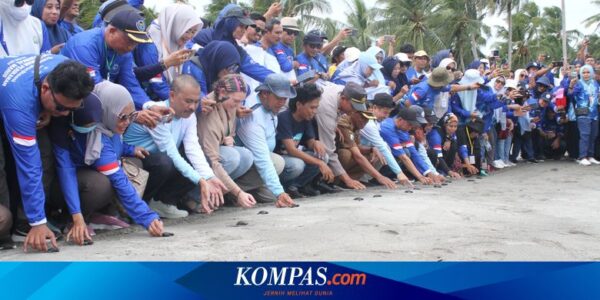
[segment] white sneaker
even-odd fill
[[[577,163],[583,166],[590,166],[592,163],[588,160],[585,158],[581,158],[583,159],[577,160]]]
[[[510,160],[506,162],[505,165],[508,165],[510,167],[515,167],[516,165],[516,164],[512,162]]]
[[[502,161],[500,160],[496,160],[491,163],[491,164],[494,168],[498,169],[502,169],[506,167]]]
[[[588,159],[590,163],[597,165],[600,165],[600,161],[599,161],[594,158],[590,158]]]
[[[183,218],[188,216],[188,212],[184,210],[179,210],[176,206],[172,205],[166,204],[160,201],[151,200],[149,203],[149,207],[159,214],[160,217],[170,219]]]

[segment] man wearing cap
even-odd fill
[[[407,73],[407,77],[411,85],[413,85],[423,81],[423,79],[427,77],[426,69],[429,63],[430,59],[428,55],[423,49],[414,53],[412,66],[408,69]]]
[[[350,177],[357,180],[363,177],[365,173],[371,176],[381,184],[391,189],[397,188],[395,183],[388,178],[382,175],[361,152],[359,146],[359,131],[371,120],[375,119],[371,112],[366,111],[366,105],[364,111],[358,110],[340,117],[337,124],[337,131],[336,142],[338,155],[340,162]]]
[[[543,148],[544,148],[544,144],[541,136],[543,133],[541,126],[543,120],[547,113],[546,111],[549,110],[555,111],[554,106],[552,103],[553,98],[552,93],[546,91],[542,94],[537,99],[532,97],[527,102],[527,106],[525,107],[530,107],[529,111],[529,115],[532,129],[532,141],[533,145],[534,159],[543,162],[545,159]]]
[[[297,76],[299,76],[306,72],[313,70],[322,78],[327,78],[328,64],[326,57],[321,52],[323,45],[323,40],[321,36],[311,31],[304,36],[303,43],[303,52],[296,56],[296,60],[298,63],[298,67],[296,71]]]
[[[365,126],[360,131],[360,140],[361,150],[364,151],[372,152],[382,165],[386,165],[394,174],[401,184],[406,185],[412,185],[406,176],[402,171],[390,149],[381,136],[379,130],[382,121],[388,118],[390,113],[395,106],[392,96],[386,93],[379,93],[374,96],[374,99],[370,110],[375,118],[374,120],[369,120]]]
[[[298,62],[294,60],[295,55],[294,48],[294,43],[296,38],[300,32],[296,19],[289,17],[285,17],[281,19],[281,24],[283,28],[283,33],[281,37],[281,41],[272,47],[272,49],[279,63],[282,72],[286,73],[291,72],[298,66]]]
[[[237,137],[243,146],[252,152],[254,159],[254,163],[257,170],[269,191],[277,198],[276,203],[276,207],[292,207],[295,205],[292,199],[284,190],[278,176],[283,170],[285,166],[285,162],[282,157],[272,152],[276,145],[276,138],[278,121],[277,114],[286,103],[288,99],[296,96],[296,92],[287,78],[282,74],[273,74],[266,77],[265,81],[255,89],[258,95],[260,102],[251,107],[253,111],[250,116],[238,119],[237,130]]]
[[[86,66],[90,77],[97,83],[106,80],[122,85],[131,93],[136,109],[140,111],[137,117],[136,121],[152,127],[156,125],[162,114],[168,114],[169,110],[156,106],[146,110],[144,104],[149,103],[150,99],[141,87],[133,72],[133,57],[131,53],[138,43],[150,43],[151,41],[146,33],[146,29],[142,13],[131,7],[117,11],[106,27],[88,30],[72,37],[62,50],[62,54]]]
[[[480,85],[477,83],[473,83],[469,85],[449,85],[454,79],[444,67],[439,67],[434,69],[430,77],[423,81],[417,84],[412,86],[408,93],[408,97],[403,104],[406,106],[415,105],[432,109],[437,101],[441,101],[440,94],[444,92],[459,92],[469,90],[474,90],[478,89]]]
[[[336,151],[336,131],[338,120],[341,114],[349,115],[355,111],[366,111],[366,91],[362,87],[355,83],[348,83],[345,87],[329,83],[323,90],[319,107],[315,118],[317,122],[318,134],[319,140],[324,144],[329,160],[329,165],[333,171],[334,175],[347,187],[354,189],[365,189],[365,187],[361,182],[350,177],[342,165]]]
[[[40,147],[51,147],[47,137],[43,139],[35,136],[45,131],[40,131],[50,122],[50,116],[55,117],[68,116],[70,112],[80,109],[84,98],[88,96],[94,87],[93,81],[87,76],[85,67],[60,55],[24,55],[0,59],[0,93],[4,99],[0,103],[0,117],[16,165],[16,176],[10,173],[10,177],[18,179],[24,214],[27,219],[24,223],[26,229],[16,228],[14,236],[24,237],[24,248],[26,252],[29,247],[42,251],[47,251],[46,237],[51,240],[53,246],[57,248],[55,234],[48,228],[45,210],[46,195],[42,175],[46,165],[46,157],[41,157]],[[75,222],[83,222],[83,217],[78,207],[69,205],[69,210]],[[50,155],[51,166],[55,156]],[[5,199],[0,199],[0,203],[4,204]]]
[[[422,108],[415,106],[408,108],[401,108],[396,116],[385,119],[382,123],[380,129],[380,133],[382,137],[387,143],[395,157],[399,159],[402,164],[415,179],[424,184],[432,184],[435,177],[434,173],[429,170],[428,166],[423,160],[418,153],[411,138],[409,131],[427,124],[424,113]]]
[[[552,109],[546,108],[543,113],[541,124],[538,128],[539,132],[539,139],[538,143],[542,146],[542,154],[547,157],[556,160],[560,160],[564,155],[566,151],[566,141],[563,137],[565,132],[565,125],[567,121],[565,117],[561,118],[557,118],[557,113]]]

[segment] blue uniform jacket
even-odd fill
[[[134,60],[136,66],[141,67],[159,64],[158,53],[155,43],[146,43],[144,44],[139,44],[132,53]],[[139,82],[141,86],[145,87],[147,95],[154,95],[155,100],[165,100],[169,99],[170,88],[168,83],[162,72],[148,81]]]
[[[380,132],[382,137],[390,147],[394,156],[397,157],[408,154],[417,169],[421,174],[426,175],[430,172],[429,167],[419,154],[412,141],[409,133],[401,130],[396,127],[393,118],[388,118],[381,123]]]
[[[272,47],[270,47],[278,61],[282,72],[288,72],[293,70],[293,63],[295,54],[293,49],[282,42],[279,43]]]
[[[34,75],[33,68],[36,55],[22,55],[24,56],[8,57],[0,59],[0,72],[1,76],[0,93],[2,97],[0,104],[0,112],[5,131],[15,160],[17,175],[25,214],[31,226],[47,223],[44,209],[45,197],[42,181],[42,164],[39,150],[36,139],[36,122],[42,109],[37,88],[34,84]],[[42,80],[60,63],[68,59],[64,56],[43,54],[40,63],[40,79]]]
[[[424,108],[428,108],[432,109],[436,98],[440,93],[445,92],[449,92],[452,88],[448,85],[438,89],[435,89],[430,86],[426,80],[412,86],[408,93],[408,100],[412,105],[416,105],[415,104]],[[448,111],[450,113],[450,107]]]
[[[93,78],[96,83],[106,80],[122,85],[131,93],[137,110],[141,110],[144,103],[150,100],[148,96],[141,87],[133,71],[133,57],[132,53],[118,54],[113,50],[107,47],[104,41],[104,28],[95,28],[83,32],[72,37],[66,44],[60,53],[87,66],[89,75]]]
[[[315,58],[310,58],[306,53],[302,52],[302,53],[295,57],[299,64],[298,68],[296,71],[296,75],[298,76],[308,71],[313,70],[318,73],[323,73],[328,74],[328,64],[327,60],[325,56],[319,53]]]

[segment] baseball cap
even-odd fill
[[[100,6],[99,11],[100,16],[105,23],[109,23],[113,16],[118,12],[122,10],[126,10],[135,9],[134,7],[130,6],[126,0],[118,0],[114,1],[108,1],[104,3]]]
[[[400,53],[395,54],[395,58],[402,62],[411,62],[411,61],[408,56],[407,54],[403,53],[400,52]]]
[[[258,86],[255,90],[257,92],[264,91],[268,91],[274,94],[278,97],[285,98],[293,98],[297,96],[295,89],[291,85],[290,81],[285,75],[281,74],[271,74],[266,77],[264,82]]]
[[[540,67],[540,65],[536,62],[531,62],[527,64],[526,69],[528,72],[530,68],[534,67],[539,69]]]
[[[426,52],[427,51],[421,50],[419,51],[418,51],[414,53],[414,57],[427,57],[427,59],[431,59],[430,58]]]
[[[296,19],[291,17],[284,17],[280,20],[283,29],[291,30],[293,31],[300,32]]]
[[[394,101],[393,103],[393,98],[390,94],[386,93],[379,93],[374,96],[374,97],[371,103],[380,107],[390,108],[394,108],[395,106]]]
[[[546,102],[548,103],[552,101],[553,95],[549,92],[545,92],[541,95],[541,99]]]
[[[145,21],[143,13],[136,9],[125,9],[117,12],[112,18],[109,23],[111,25],[125,32],[130,39],[138,43],[151,43],[152,41],[149,37],[146,32],[146,28]]]
[[[398,111],[397,118],[400,118],[410,123],[410,125],[414,127],[418,127],[422,124],[417,120],[418,116],[416,111],[414,109],[412,110],[409,108],[403,107]],[[419,107],[415,105],[414,105],[410,107]]]
[[[356,83],[352,82],[347,83],[342,92],[342,94],[349,98],[353,108],[357,111],[363,112],[367,111],[367,104],[366,106],[367,101],[366,97],[367,93],[366,93],[365,89]]]
[[[424,109],[420,106],[416,105],[411,105],[413,106],[409,107],[409,110],[414,112],[415,113],[417,122],[418,122],[422,125],[424,125],[428,124],[427,120],[425,117],[425,113]]]
[[[314,34],[310,32],[304,36],[303,41],[304,44],[315,45],[321,45],[323,44],[323,40],[320,35]]]
[[[428,108],[424,108],[423,110],[424,112],[425,118],[428,124],[436,124],[438,121],[438,119],[433,110],[434,109]]]
[[[246,12],[240,7],[233,7],[225,14],[224,18],[234,17],[235,18],[242,24],[247,26],[254,25],[254,20],[250,19]]]

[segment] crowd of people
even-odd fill
[[[346,27],[333,38],[316,29],[302,33],[296,18],[278,18],[282,7],[275,2],[266,13],[249,13],[233,3],[224,7],[212,27],[188,4],[168,4],[149,25],[145,24],[140,1],[108,0],[101,6],[92,28],[84,30],[77,23],[79,0],[0,0],[1,41],[0,58],[0,114],[1,121],[0,168],[0,244],[5,250],[22,241],[26,250],[56,251],[59,237],[78,245],[90,245],[96,230],[113,230],[139,223],[153,236],[168,236],[161,219],[183,218],[194,213],[210,213],[227,204],[249,208],[259,203],[272,203],[278,207],[297,207],[296,199],[379,185],[392,189],[416,184],[439,185],[450,179],[488,175],[490,171],[514,166],[519,161],[536,163],[549,159],[571,159],[583,166],[598,165],[598,109],[600,64],[587,54],[587,43],[583,43],[577,58],[571,62],[551,61],[543,54],[522,69],[511,70],[496,52],[459,70],[450,48],[431,55],[409,44],[397,45],[393,36],[380,37],[369,50],[342,46],[354,30]],[[294,49],[300,35],[303,49]]]

